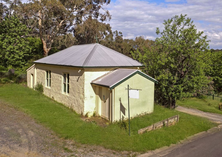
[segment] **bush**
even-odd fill
[[[202,94],[198,94],[197,97],[200,99],[206,100],[205,99],[208,97]]]
[[[123,120],[125,121],[121,121],[117,122],[117,125],[122,129],[126,130],[127,131],[129,127],[128,120]]]
[[[9,83],[11,81],[7,78],[0,78],[0,83],[5,84],[5,83]]]
[[[43,85],[41,83],[37,83],[37,84],[34,89],[39,92],[42,93],[43,93]]]
[[[20,83],[28,81],[27,80],[27,75],[25,74],[21,74],[17,76],[15,80],[16,83]]]
[[[219,103],[219,110],[222,110],[222,103]]]

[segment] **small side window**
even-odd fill
[[[63,92],[68,94],[69,92],[69,73],[64,73],[63,76]]]
[[[46,87],[51,87],[51,71],[46,71]]]
[[[31,76],[31,88],[34,88],[34,77],[32,73]]]

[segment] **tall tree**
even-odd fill
[[[70,31],[75,27],[72,25],[81,24],[84,20],[84,18],[91,16],[94,18],[99,19],[103,21],[110,17],[109,12],[105,11],[101,12],[100,10],[103,4],[108,4],[111,0],[74,0],[76,1],[70,0],[31,0],[31,2],[27,4],[24,4],[21,11],[23,11],[23,16],[27,23],[31,23],[34,31],[38,33],[43,44],[44,56],[47,56],[52,46],[52,44],[57,36],[65,34]]]
[[[12,17],[6,17],[0,24],[0,55],[1,61],[0,59],[0,64],[7,68],[21,68],[27,64],[27,60],[30,55],[31,48],[29,46],[29,41],[27,40],[27,36],[29,31],[26,25],[22,24],[18,18],[14,16],[10,16]]]
[[[213,82],[214,90],[218,93],[222,93],[222,50],[212,50],[212,58],[211,71],[209,73],[210,76],[213,77]]]
[[[111,26],[108,24],[100,22],[96,19],[93,19],[92,16],[89,16],[88,19],[81,24],[77,25],[74,30],[74,35],[78,42],[78,44],[86,44],[99,42],[97,43],[100,43],[102,39],[103,40],[108,36],[112,36],[112,33]]]
[[[160,82],[157,86],[156,93],[157,101],[162,104],[171,107],[175,107],[176,100],[181,98],[191,96],[195,92],[197,92],[207,85],[210,81],[205,75],[207,69],[209,69],[210,55],[211,55],[208,44],[207,36],[203,36],[203,32],[198,32],[194,25],[192,20],[185,15],[176,16],[164,22],[164,29],[161,33],[157,27],[157,34],[161,34],[161,37],[157,38],[155,42],[155,46],[150,49],[146,50],[145,54],[141,54],[138,50],[133,56],[139,56],[139,60],[143,62],[145,66],[145,72],[157,79]]]

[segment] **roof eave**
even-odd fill
[[[129,67],[127,68],[134,67],[142,67],[145,65],[141,65],[129,66],[81,66],[67,65],[59,64],[45,63],[35,62],[34,60],[33,64],[44,64],[49,65],[64,66],[70,67],[85,68],[125,68]]]
[[[118,82],[117,82],[108,88],[110,88],[112,90],[113,89],[120,84],[133,76],[137,74],[141,75],[142,76],[155,83],[158,84],[158,81],[149,76],[138,70],[134,72],[129,75],[123,79]]]

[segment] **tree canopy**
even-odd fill
[[[20,13],[21,13],[24,20],[29,27],[33,28],[33,32],[38,34],[43,44],[44,56],[47,56],[52,47],[52,45],[56,37],[63,35],[72,31],[75,26],[82,23],[90,16],[96,19],[103,21],[111,17],[108,11],[101,12],[100,10],[103,4],[107,4],[111,1],[107,0],[78,0],[74,1],[70,0],[31,0],[29,3],[21,5],[20,9]]]
[[[144,71],[159,81],[159,83],[157,86],[156,95],[158,102],[164,105],[168,105],[174,107],[177,99],[190,96],[194,93],[198,93],[202,88],[207,86],[210,81],[205,74],[209,67],[210,58],[211,52],[210,54],[208,43],[207,36],[203,36],[203,32],[198,32],[194,25],[192,20],[185,15],[176,16],[164,22],[164,29],[161,33],[158,27],[156,33],[161,35],[155,42],[155,46],[148,49],[143,54],[138,51],[134,53],[134,57],[139,55],[139,60],[144,63],[145,67]]]
[[[28,60],[30,55],[31,49],[29,45],[29,41],[27,40],[27,36],[29,32],[29,29],[23,24],[20,21],[16,16],[10,16],[12,17],[7,17],[1,22],[0,23],[0,58],[1,58],[0,62],[2,66],[7,67],[16,68],[20,68],[26,65],[27,61]]]
[[[213,84],[214,88],[217,93],[222,93],[222,50],[212,50],[212,60],[211,69],[209,73],[209,74],[213,79]]]

